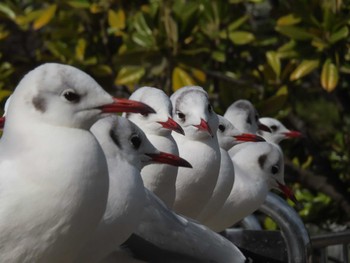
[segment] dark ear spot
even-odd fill
[[[249,115],[248,116],[246,120],[246,123],[250,124],[251,125],[252,125],[252,121]]]
[[[267,154],[262,154],[264,155],[261,155],[258,159],[259,164],[262,170],[264,168],[264,164],[265,164],[267,158]]]
[[[43,113],[46,111],[46,107],[47,107],[45,99],[41,97],[39,95],[37,96],[32,99],[32,103],[36,110],[37,110]]]
[[[111,138],[114,143],[118,148],[122,149],[119,139],[117,135],[117,133],[116,135],[112,129],[111,129],[109,133]]]

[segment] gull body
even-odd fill
[[[141,259],[143,259],[148,262],[215,262],[219,263],[234,262],[236,263],[245,262],[245,258],[238,248],[229,241],[206,227],[196,222],[176,214],[172,211],[158,198],[151,192],[146,189],[147,203],[143,212],[142,220],[135,233],[123,246],[136,254],[142,255]],[[143,253],[144,246],[150,247]]]
[[[113,102],[113,98],[104,91],[91,77],[79,70],[70,66],[50,63],[38,67],[27,74],[21,81],[11,97],[11,102],[6,113],[6,123],[0,143],[0,262],[70,262],[83,242],[87,240],[101,218],[105,208],[107,199],[108,181],[107,165],[102,150],[94,137],[88,130],[97,119],[102,117],[99,107]]]
[[[274,189],[282,190],[285,186],[284,179],[284,167],[283,156],[281,150],[273,144],[265,142],[257,143],[246,143],[244,148],[239,151],[232,159],[235,172],[235,181],[229,196],[219,211],[204,223],[216,232],[222,231],[236,223],[259,208],[264,201],[269,190]]]
[[[179,154],[178,148],[171,132],[173,130],[180,132],[181,127],[171,119],[172,106],[169,98],[162,90],[151,87],[143,87],[136,90],[130,97],[131,99],[145,103],[153,108],[157,113],[145,115],[132,113],[124,115],[130,120],[139,126],[145,133],[147,137],[154,146],[161,151],[177,155]],[[166,164],[150,164],[143,168],[141,172],[145,187],[154,193],[170,207],[172,207],[175,200],[175,185],[178,169],[177,167]]]
[[[176,181],[176,196],[174,206],[174,210],[179,213],[192,218],[196,218],[209,200],[212,194],[216,184],[219,172],[220,164],[220,150],[216,136],[216,132],[218,127],[218,118],[209,102],[207,93],[200,87],[195,86],[193,87],[184,87],[178,90],[170,97],[173,107],[173,117],[176,122],[180,124],[185,133],[185,136],[174,133],[173,135],[179,149],[179,155],[189,161],[194,169],[179,168]]]
[[[143,183],[140,173],[141,168],[152,162],[166,162],[173,165],[189,165],[184,160],[176,156],[158,151],[149,141],[141,129],[124,117],[110,116],[97,122],[90,128],[100,144],[107,159],[109,176],[110,184],[109,182],[108,200],[106,210],[93,236],[80,252],[77,262],[98,262],[106,258],[117,249],[117,247],[127,239],[135,229],[139,223],[141,219],[140,213],[143,209],[146,203],[145,189]]]

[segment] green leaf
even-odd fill
[[[285,104],[287,100],[288,94],[288,90],[287,86],[282,86],[276,93],[276,94],[271,97],[270,97],[263,102],[259,108],[259,112],[264,115],[270,115],[275,113],[281,110]]]
[[[227,29],[229,32],[234,31],[237,29],[247,21],[249,17],[248,15],[245,15],[240,18],[229,24],[228,28]]]
[[[277,31],[282,34],[296,40],[309,40],[313,38],[314,37],[312,34],[301,28],[293,26],[277,26],[275,27],[276,31]]]
[[[131,37],[134,42],[140,46],[150,48],[154,46],[154,40],[152,36],[148,35],[146,35],[135,32],[136,33],[133,33]]]
[[[195,85],[196,83],[188,73],[182,69],[178,67],[175,67],[172,74],[172,85],[173,85],[172,89],[174,92],[179,89],[185,86],[191,85]]]
[[[2,3],[0,3],[0,12],[4,13],[6,15],[11,19],[14,20],[16,17],[16,15],[14,11],[6,5]]]
[[[279,56],[277,52],[273,51],[270,51],[266,53],[267,61],[268,63],[271,67],[275,73],[277,78],[279,78],[281,71],[281,65]]]
[[[277,225],[270,217],[266,217],[266,219],[264,221],[264,228],[268,230],[275,230],[277,229]]]
[[[36,30],[40,29],[41,28],[50,22],[53,17],[56,11],[58,5],[54,4],[52,5],[51,5],[44,10],[43,9],[43,13],[34,21],[33,25],[33,29]]]
[[[105,65],[97,65],[91,69],[95,76],[96,75],[102,77],[108,76],[112,74],[113,72],[111,68],[109,67],[111,66]]]
[[[152,31],[148,25],[144,16],[142,13],[138,13],[135,17],[134,26],[138,33],[145,35],[152,35]]]
[[[223,62],[222,63],[226,61],[226,55],[225,53],[221,51],[215,50],[212,54],[212,58],[217,61],[219,62]]]
[[[280,26],[290,26],[299,23],[301,20],[302,19],[294,14],[289,14],[279,18],[277,21],[277,25]]]
[[[255,38],[253,34],[249,32],[243,31],[234,31],[229,33],[229,37],[232,42],[237,45],[244,45],[249,43],[256,39]]]
[[[90,8],[90,4],[88,0],[77,0],[73,1],[68,1],[67,3],[71,6],[78,9]]]
[[[321,84],[323,88],[324,89],[328,92],[332,92],[336,87],[338,83],[339,79],[339,75],[337,67],[332,63],[330,59],[327,59],[323,65],[322,69],[321,78]]]
[[[335,43],[342,39],[346,38],[347,36],[348,38],[349,32],[348,26],[345,26],[341,28],[337,31],[331,34],[330,39],[329,37],[329,41],[332,43]]]
[[[318,59],[314,59],[316,60],[303,60],[296,69],[292,72],[290,76],[290,80],[293,81],[301,78],[307,75],[317,68],[319,66],[319,62],[320,63]]]
[[[0,101],[2,101],[6,98],[10,96],[12,93],[12,91],[8,90],[0,90]]]
[[[144,67],[138,66],[125,66],[119,71],[117,76],[114,82],[117,85],[132,85],[138,83],[139,81],[144,75],[146,71],[145,71]]]

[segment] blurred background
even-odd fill
[[[289,128],[301,131],[305,135],[300,139],[282,142],[286,166],[286,181],[294,190],[303,207],[296,209],[312,234],[350,229],[350,35],[350,2],[343,0],[225,0],[220,1],[208,0],[151,0],[147,1],[77,0],[44,1],[28,0],[2,0],[0,4],[0,100],[2,109],[6,99],[26,72],[45,62],[58,62],[72,65],[85,71],[95,78],[105,89],[114,95],[127,97],[138,87],[148,85],[163,89],[168,95],[184,85],[199,85],[207,90],[217,113],[222,114],[231,103],[238,99],[248,99],[256,106],[260,115],[278,118]],[[267,217],[264,222],[266,229],[274,229],[278,226]]]

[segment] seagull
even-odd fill
[[[259,122],[267,126],[271,131],[272,132],[267,132],[260,130],[259,129],[258,134],[265,138],[268,142],[276,143],[277,144],[281,142],[282,140],[292,138],[297,138],[302,136],[302,133],[298,131],[292,130],[287,129],[279,120],[273,118],[265,117],[259,119]]]
[[[135,104],[141,112],[152,112],[151,108],[138,102],[134,104],[124,99],[120,105],[87,74],[71,66],[47,62],[26,74],[15,89],[6,113],[6,122],[0,144],[0,262],[72,262],[82,244],[87,241],[100,221],[106,206],[109,180],[108,176],[107,163],[101,148],[95,138],[89,131],[90,126],[99,119],[111,113],[131,109]]]
[[[219,124],[217,132],[217,137],[219,142],[220,148],[221,157],[220,170],[217,182],[215,188],[211,197],[209,201],[197,219],[201,222],[205,222],[205,220],[215,214],[222,207],[230,193],[234,182],[234,169],[232,161],[227,151],[235,145],[245,142],[258,142],[265,141],[263,138],[254,134],[242,133],[231,124],[227,119],[220,115],[218,115],[219,120]]]
[[[176,196],[173,208],[176,212],[191,218],[196,218],[209,200],[212,194],[216,184],[219,172],[220,164],[220,150],[216,134],[218,126],[218,118],[209,102],[207,94],[202,87],[194,86],[187,86],[178,90],[170,97],[173,107],[173,117],[176,122],[180,124],[185,133],[185,136],[175,133],[173,135],[179,149],[179,155],[189,161],[192,165],[194,169],[179,168],[176,181]]]
[[[184,135],[184,132],[180,125],[171,118],[172,106],[169,98],[162,90],[152,87],[140,87],[128,98],[133,100],[140,101],[152,107],[157,112],[153,114],[140,114],[130,113],[123,115],[131,121],[138,125],[145,133],[147,137],[154,146],[161,151],[170,153],[175,155],[179,155],[178,148],[171,132],[174,131]],[[160,199],[164,201],[167,206],[171,208],[173,206],[175,199],[175,185],[178,169],[177,167],[165,164],[150,164],[143,168],[141,172],[142,177],[145,187],[157,195]]]
[[[231,104],[227,109],[224,115],[224,117],[230,121],[234,126],[236,128],[242,132],[246,132],[255,134],[259,130],[263,130],[271,133],[270,129],[259,121],[259,116],[255,108],[250,101],[246,100],[240,99]]]
[[[77,262],[98,262],[106,257],[111,253],[132,234],[139,223],[141,218],[140,213],[145,205],[146,198],[143,181],[140,175],[141,168],[146,165],[153,162],[162,163],[167,163],[170,165],[190,167],[189,163],[178,156],[158,151],[149,141],[144,133],[134,124],[125,118],[116,116],[110,116],[96,122],[91,128],[91,131],[95,136],[100,144],[107,159],[109,178],[109,186],[107,207],[102,219],[97,228],[93,236],[82,249],[77,259]]]
[[[285,185],[284,178],[284,166],[283,155],[279,147],[274,144],[266,142],[258,142],[256,143],[245,143],[246,146],[242,149],[232,158],[235,174],[235,180],[229,196],[222,207],[216,214],[211,216],[204,224],[217,232],[220,232],[236,223],[259,208],[264,201],[269,190],[276,189],[283,192],[289,198],[295,202],[295,198],[291,190]]]

